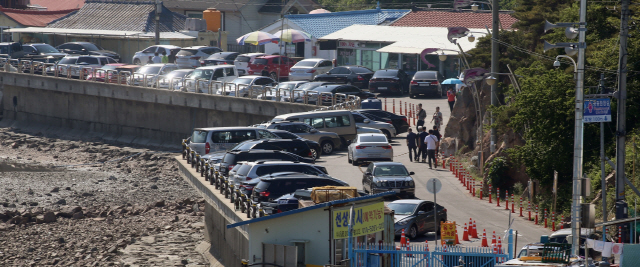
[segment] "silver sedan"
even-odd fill
[[[388,140],[384,134],[358,134],[352,143],[348,147],[348,162],[356,166],[361,162],[382,161],[391,161],[393,157],[393,149]]]

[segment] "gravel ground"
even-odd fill
[[[0,266],[39,266],[43,265],[80,266],[204,266],[206,262],[194,249],[203,239],[203,201],[179,175],[177,164],[171,157],[176,154],[151,149],[113,145],[96,140],[53,139],[38,133],[27,134],[16,129],[0,128]]]

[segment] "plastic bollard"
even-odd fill
[[[483,188],[483,183],[484,182],[480,181],[480,189],[479,193],[480,195],[480,200],[483,200],[483,192],[484,186]]]
[[[489,184],[489,192],[488,190],[489,203],[492,203],[492,186],[493,185]]]
[[[497,207],[500,207],[500,193],[499,195],[500,191],[498,187],[497,189],[497,193],[496,198]]]
[[[514,194],[512,194],[511,197],[511,213],[515,213],[515,207]]]
[[[399,104],[399,111],[400,115],[403,115],[402,102],[400,99]]]
[[[508,210],[509,210],[509,197],[508,190],[505,190],[506,194],[505,192],[505,209]]]
[[[387,98],[384,98],[384,110],[387,111]]]

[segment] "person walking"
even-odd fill
[[[409,157],[410,161],[413,161],[415,155],[416,157],[417,155],[417,142],[416,144],[417,139],[417,135],[414,133],[413,132],[411,128],[410,129],[409,127],[408,132],[406,139],[407,144],[409,152]]]
[[[435,165],[433,166],[437,168],[437,163],[435,157],[435,151],[438,144],[438,140],[433,134],[433,130],[429,130],[429,134],[425,137],[424,142],[426,144],[426,148],[429,166],[430,169],[432,169],[432,159],[434,164]]]
[[[425,110],[423,109],[422,108],[422,103],[418,104],[418,111],[417,116],[418,114],[418,120],[416,125],[420,127],[420,126],[424,126],[424,120],[425,120],[427,115]],[[419,128],[418,131],[419,132],[420,132]]]
[[[426,131],[426,127],[419,126],[418,131],[420,132],[418,140],[419,138],[419,142],[420,144],[418,154],[416,157],[416,161],[419,161],[420,156],[422,156],[422,162],[426,162],[427,152],[427,146],[425,142],[424,141],[428,134]]]
[[[164,63],[169,63],[169,59],[166,53],[166,51],[163,51],[162,53],[161,62]]]
[[[450,108],[450,111],[452,111],[455,103],[455,96],[456,96],[452,88],[449,88],[448,92],[447,90],[447,97]]]
[[[442,136],[437,128],[437,127],[434,126],[433,129],[433,135],[438,138],[437,139],[438,143],[442,141],[441,140]],[[436,154],[436,158],[437,160],[437,155],[439,155],[439,146],[436,146],[435,152]]]
[[[443,118],[442,114],[439,110],[439,107],[436,107],[436,111],[433,115],[432,122],[434,123],[434,127],[438,127],[437,128],[439,131],[440,127],[443,123]]]
[[[170,53],[168,57],[168,63],[175,63],[176,58],[177,50],[170,50]]]
[[[153,63],[162,63],[162,60],[158,53],[156,53],[158,52],[154,53],[154,55],[152,59]]]
[[[267,66],[265,66],[263,70],[261,72],[261,76],[264,76],[269,77],[270,75],[269,71]]]

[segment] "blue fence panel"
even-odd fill
[[[499,263],[506,261],[510,256],[502,251],[495,253],[492,248],[474,247],[437,247],[430,251],[425,244],[421,244],[411,245],[407,247],[396,247],[395,244],[356,244],[353,252],[354,260],[351,261],[351,267],[458,267],[492,267]]]

